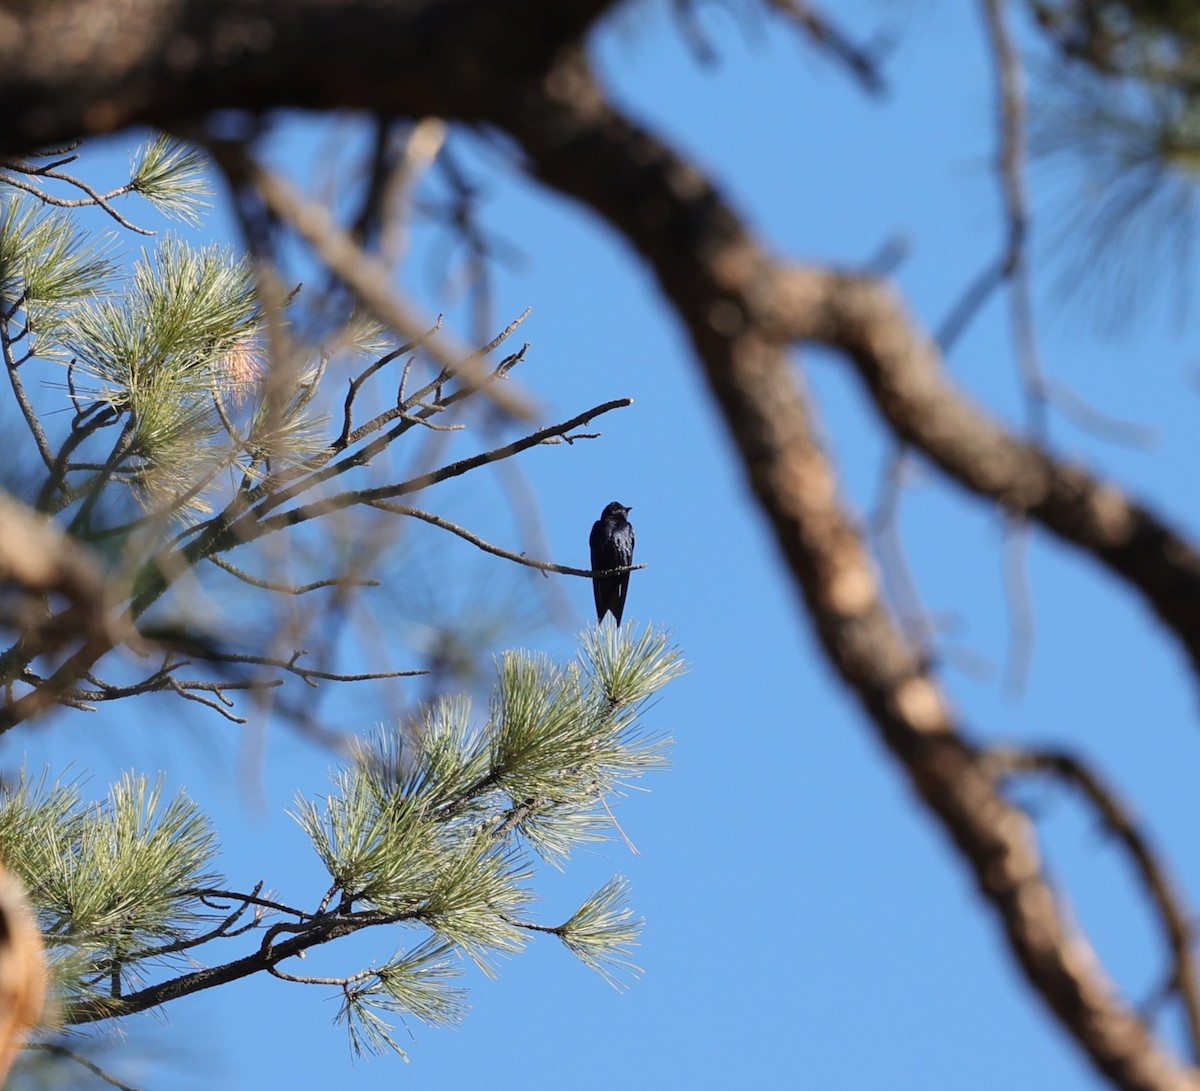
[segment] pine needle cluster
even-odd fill
[[[542,656],[512,651],[501,658],[489,715],[481,725],[473,724],[471,703],[462,697],[439,700],[426,709],[415,730],[383,729],[363,748],[355,765],[334,774],[331,794],[321,803],[299,799],[295,813],[332,880],[331,895],[347,912],[356,907],[429,928],[438,942],[422,947],[421,1004],[408,1006],[397,991],[416,971],[358,983],[345,993],[341,1018],[350,1028],[354,1048],[398,1048],[381,1030],[373,1008],[396,1006],[431,1022],[454,1022],[459,1016],[459,993],[443,988],[447,951],[457,951],[492,973],[495,956],[515,953],[536,932],[552,932],[573,953],[615,985],[640,971],[630,957],[642,924],[627,906],[628,883],[618,876],[588,898],[568,921],[556,926],[537,925],[527,915],[533,899],[534,854],[561,868],[576,845],[608,838],[616,825],[608,800],[637,778],[666,764],[667,738],[647,731],[640,720],[647,702],[684,667],[665,633],[648,627],[637,638],[612,626],[599,626],[584,633],[579,661],[559,665]],[[439,989],[444,1003],[431,1004]]]
[[[192,891],[218,882],[212,866],[218,851],[217,838],[208,820],[182,791],[170,799],[164,797],[163,783],[130,773],[111,786],[105,800],[85,803],[76,784],[52,784],[24,777],[0,799],[0,855],[29,891],[68,1008],[85,1002],[102,1003],[123,993],[153,967],[167,964],[176,944],[190,936],[205,914]]]
[[[42,191],[0,176],[0,216],[0,316],[8,325],[3,345],[10,373],[34,360],[57,364],[67,372],[51,383],[67,389],[77,415],[68,447],[56,458],[47,438],[40,445],[51,474],[71,474],[66,452],[91,479],[51,480],[43,491],[58,510],[99,491],[127,490],[148,513],[209,512],[223,469],[258,474],[266,461],[279,468],[304,459],[320,444],[314,435],[326,422],[310,406],[320,361],[301,362],[299,380],[281,406],[268,404],[262,314],[250,265],[225,247],[193,245],[170,233],[142,249],[127,276],[121,273],[116,236],[84,227],[75,202],[54,201]],[[115,193],[144,197],[162,213],[193,226],[207,205],[203,155],[160,135],[135,156],[129,182]],[[94,199],[124,226],[132,227],[110,204],[111,194]],[[86,533],[86,519],[73,528]]]
[[[1052,243],[1067,256],[1059,286],[1090,301],[1103,326],[1114,327],[1130,319],[1141,305],[1169,298],[1181,312],[1191,303],[1189,269],[1198,227],[1197,195],[1200,191],[1200,9],[1191,1],[1152,3],[1129,0],[1070,0],[1033,4],[1039,23],[1060,51],[1051,63],[1043,63],[1043,78],[1031,105],[1033,151],[1044,159],[1068,165],[1078,179],[1050,219],[1056,224]]]

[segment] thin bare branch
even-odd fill
[[[279,669],[295,675],[314,688],[318,680],[341,682],[373,681],[382,679],[423,676],[429,672],[425,670],[414,670],[349,674],[325,671],[300,665],[298,659],[305,654],[304,650],[298,650],[288,659],[244,653],[225,652],[215,649],[196,649],[189,654],[216,663],[243,664]]]
[[[362,579],[345,576],[318,580],[302,585],[295,586],[267,580],[254,576],[241,570],[219,555],[213,555],[205,559],[244,582],[257,588],[294,596],[304,595],[315,590],[331,587],[380,587],[380,581],[376,579]]]
[[[415,518],[455,534],[486,552],[541,571],[590,578],[614,576],[646,568],[647,564],[641,564],[600,571],[581,569],[533,559],[522,554],[513,552],[494,545],[460,526],[440,516],[423,510],[382,500],[370,501],[370,506],[395,514]]]
[[[99,207],[122,227],[144,236],[154,236],[157,232],[142,228],[131,222],[112,206],[111,201],[133,191],[135,187],[130,182],[103,195],[77,177],[51,169],[30,169],[10,162],[9,168],[65,182],[83,191],[87,196],[83,198],[70,199],[58,197],[33,184],[11,174],[0,174],[0,183],[11,185],[28,193],[44,204],[62,208]]]
[[[343,450],[348,444],[352,429],[353,404],[363,384],[373,375],[385,366],[400,356],[410,352],[428,342],[442,328],[443,316],[439,315],[436,322],[422,337],[407,343],[379,358],[357,376],[349,381],[349,388],[344,405],[344,420],[342,432],[332,446],[337,450]]]
[[[392,290],[387,267],[378,259],[367,253],[338,225],[324,205],[304,199],[279,175],[247,159],[243,168],[271,211],[296,229],[310,244],[324,263],[352,289],[361,301],[378,319],[410,340],[419,339],[431,323],[418,317]],[[527,398],[506,388],[488,383],[488,374],[480,364],[480,355],[450,343],[448,338],[440,338],[428,344],[428,350],[450,374],[458,378],[469,388],[483,390],[496,406],[517,419],[529,419],[533,413]]]
[[[368,969],[342,977],[320,977],[291,974],[280,970],[275,965],[269,965],[265,968],[269,974],[282,980],[295,983],[330,986],[344,986],[368,979],[376,975],[377,970]]]
[[[818,8],[804,0],[767,0],[769,6],[796,24],[817,47],[825,50],[854,76],[866,91],[881,96],[886,88],[877,57],[856,43]]]
[[[121,1091],[140,1091],[136,1086],[124,1082],[84,1055],[60,1043],[50,1042],[34,1042],[25,1044],[24,1048],[33,1051],[42,1052],[67,1059],[79,1065],[98,1078]]]
[[[43,462],[50,471],[54,469],[54,457],[47,437],[39,419],[26,393],[18,372],[19,363],[12,351],[12,343],[8,330],[7,322],[0,322],[0,341],[7,372],[12,390],[27,426],[34,440]]]
[[[996,72],[1000,139],[997,161],[1008,229],[1004,265],[1005,274],[1009,282],[1013,333],[1017,359],[1024,389],[1030,430],[1035,437],[1044,438],[1046,433],[1046,386],[1035,333],[1032,291],[1025,251],[1029,225],[1029,208],[1025,177],[1027,157],[1025,125],[1026,114],[1023,66],[1006,19],[1005,0],[981,0]]]

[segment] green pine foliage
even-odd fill
[[[75,206],[82,200],[53,203],[37,189],[5,187],[0,177],[0,318],[9,323],[2,339],[10,375],[35,363],[54,367],[41,383],[64,391],[63,406],[80,414],[66,450],[77,462],[56,458],[48,439],[41,446],[48,470],[68,480],[51,480],[43,491],[45,506],[54,512],[91,496],[73,530],[85,535],[98,509],[98,494],[128,493],[147,514],[177,521],[212,510],[213,498],[228,488],[222,470],[260,477],[266,464],[278,469],[301,463],[326,444],[326,417],[312,405],[327,355],[300,362],[300,375],[279,406],[267,398],[261,309],[249,263],[222,246],[195,246],[170,233],[143,248],[126,275],[121,272],[115,235],[86,229]],[[136,155],[130,182],[114,194],[141,196],[163,213],[195,227],[209,192],[201,153],[159,136]],[[108,194],[94,200],[127,227]],[[90,479],[77,477],[85,466],[94,467]],[[362,345],[373,342],[364,326]]]
[[[44,777],[35,782],[24,777],[0,801],[0,856],[22,881],[35,907],[42,932],[55,963],[67,1008],[89,1001],[102,1003],[167,957],[164,951],[191,933],[204,915],[190,890],[212,885],[218,878],[211,868],[219,847],[209,822],[183,792],[166,800],[161,777],[155,782],[131,773],[110,787],[107,799],[91,803],[83,801],[78,784],[47,784]]]
[[[204,156],[196,149],[183,145],[160,133],[137,154],[131,168],[131,189],[154,205],[162,214],[193,226],[201,225],[203,211],[211,207],[206,199],[211,191],[206,181]]]
[[[86,713],[109,701],[168,691],[239,723],[233,696],[297,684],[371,680],[424,672],[345,673],[309,666],[243,626],[207,625],[221,599],[205,596],[201,611],[174,582],[187,573],[238,591],[237,609],[257,620],[298,596],[330,587],[335,611],[351,588],[373,586],[356,555],[341,567],[321,550],[313,524],[358,505],[376,518],[427,514],[392,502],[543,443],[578,439],[578,426],[629,401],[615,400],[509,443],[429,468],[428,453],[464,426],[461,405],[483,391],[444,352],[428,351],[441,324],[399,346],[375,321],[355,313],[321,345],[304,343],[289,299],[268,313],[262,304],[264,265],[173,235],[157,238],[122,265],[118,235],[85,227],[80,210],[135,232],[121,202],[137,196],[188,227],[197,224],[208,192],[200,154],[160,136],[134,156],[129,182],[105,194],[55,169],[76,157],[0,167],[0,355],[39,466],[20,483],[28,505],[68,536],[104,577],[95,619],[49,611],[44,593],[6,621],[12,641],[0,658],[9,704],[34,695]],[[498,656],[492,699],[477,710],[465,696],[440,695],[411,721],[378,728],[332,776],[326,797],[297,796],[293,814],[313,844],[316,890],[289,899],[259,883],[236,887],[219,874],[217,833],[188,796],[130,771],[98,801],[87,801],[81,783],[23,777],[0,793],[0,856],[29,890],[51,956],[61,1021],[74,1032],[155,1009],[178,997],[260,973],[338,993],[338,1021],[355,1053],[403,1052],[392,1031],[397,1018],[450,1027],[465,1016],[464,965],[491,973],[538,935],[549,935],[617,987],[640,973],[632,954],[641,928],[620,875],[593,893],[562,923],[543,923],[534,915],[545,864],[564,870],[575,850],[619,834],[613,802],[647,772],[665,767],[669,739],[645,728],[647,707],[684,664],[664,631],[627,626],[588,629],[571,663],[519,651]],[[258,576],[239,567],[261,537],[294,530],[295,552],[319,557],[320,577],[307,583]],[[337,977],[306,976],[300,957],[365,929],[380,940],[380,958]],[[394,481],[384,456],[407,434],[435,438],[410,480]],[[523,350],[490,364],[482,388],[504,379]],[[116,664],[107,652],[125,642],[147,667]],[[518,323],[469,359],[476,369]],[[275,577],[278,550],[262,566]],[[524,556],[482,545],[520,564]],[[579,577],[586,572],[529,560]]]
[[[182,791],[169,799],[161,782],[129,773],[99,802],[84,801],[80,785],[21,777],[0,799],[0,855],[27,886],[53,959],[64,1023],[85,1024],[141,1011],[141,997],[183,995],[200,984],[194,974],[173,979],[179,988],[161,992],[186,951],[214,964],[239,936],[250,935],[261,960],[235,976],[266,970],[288,980],[339,990],[338,1015],[355,1053],[399,1052],[391,1020],[409,1016],[434,1027],[456,1025],[466,1012],[466,994],[459,979],[465,959],[494,974],[498,957],[516,954],[537,934],[555,935],[570,952],[618,988],[641,972],[632,957],[642,923],[629,906],[629,883],[619,875],[590,895],[564,923],[548,925],[534,919],[538,857],[562,869],[574,847],[608,837],[616,830],[611,802],[646,772],[665,767],[668,739],[644,726],[647,705],[685,666],[664,632],[601,625],[584,632],[577,661],[562,663],[521,651],[501,656],[489,714],[479,723],[466,697],[443,697],[424,709],[416,722],[377,729],[348,765],[333,772],[329,795],[315,800],[298,795],[294,811],[331,883],[305,910],[270,899],[227,891],[217,870],[218,840],[208,820]],[[397,948],[381,962],[334,979],[301,977],[271,943],[269,930],[282,918],[307,948],[365,928],[386,928]]]
[[[1035,0],[1031,5],[1038,24],[1059,52],[1054,65],[1041,64],[1039,93],[1030,99],[1031,149],[1055,171],[1050,180],[1062,190],[1046,218],[1054,253],[1063,256],[1059,288],[1088,306],[1103,328],[1120,327],[1144,305],[1160,305],[1164,298],[1183,313],[1191,304],[1190,255],[1197,241],[1200,170],[1200,8],[1191,0],[1148,2],[1129,0]]]
[[[117,276],[112,235],[96,237],[82,227],[75,216],[59,209],[42,207],[35,199],[20,192],[7,193],[0,189],[0,307],[4,312],[21,310],[24,318],[23,329],[16,335],[25,339],[25,350],[46,358],[62,360],[66,354],[64,322],[77,304],[93,297]]]
[[[616,824],[608,801],[646,772],[664,767],[669,739],[647,731],[641,719],[647,702],[684,668],[666,633],[648,627],[640,635],[600,625],[584,633],[579,661],[560,665],[542,656],[512,651],[501,658],[489,717],[473,726],[470,703],[463,698],[442,699],[425,710],[415,732],[397,728],[381,731],[363,747],[355,764],[334,774],[331,793],[320,803],[300,798],[294,813],[332,879],[332,898],[431,929],[437,938],[491,972],[495,956],[518,952],[532,932],[547,931],[614,985],[640,972],[630,955],[641,925],[627,905],[628,883],[618,877],[591,896],[566,923],[552,927],[535,924],[527,915],[534,897],[529,882],[536,874],[530,852],[561,868],[575,846],[609,837]],[[373,1050],[394,1045],[380,1032],[378,1012],[400,1001],[383,980],[359,982],[346,994],[341,1015],[357,1048]],[[440,1005],[435,1022],[452,1021]]]

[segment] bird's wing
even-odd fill
[[[602,571],[614,566],[609,557],[611,546],[602,521],[597,521],[593,526],[589,539],[591,565],[592,571]],[[607,580],[593,577],[594,601],[598,619],[602,615],[605,605]]]

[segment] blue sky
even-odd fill
[[[518,376],[552,422],[617,396],[637,402],[601,420],[602,440],[530,451],[520,464],[539,503],[552,560],[585,565],[587,529],[609,499],[632,505],[639,547],[626,615],[670,627],[691,666],[651,710],[648,723],[675,736],[673,767],[620,807],[638,857],[616,842],[545,878],[545,918],[559,917],[617,870],[633,879],[635,907],[646,916],[641,982],[619,995],[553,942],[536,943],[490,981],[470,974],[473,1011],[456,1032],[411,1026],[410,1060],[353,1061],[324,992],[263,978],[218,989],[128,1026],[111,1066],[134,1084],[157,1089],[291,1087],[521,1088],[684,1087],[1090,1088],[1099,1082],[1022,982],[970,881],[824,663],[677,326],[637,258],[593,217],[527,183],[500,157],[465,139],[460,154],[486,177],[485,223],[525,256],[497,277],[497,324],[534,307],[519,336],[533,344]],[[697,65],[659,5],[639,4],[598,33],[594,52],[617,99],[709,170],[779,254],[863,266],[894,240],[908,247],[895,275],[912,311],[933,328],[1000,247],[990,76],[974,5],[850,4],[845,24],[898,29],[886,99],[872,100],[782,26],[747,34],[719,10],[704,15],[721,62]],[[1003,581],[1006,530],[994,514],[919,466],[901,515],[908,554],[928,609],[955,622],[945,644],[986,665],[981,677],[947,666],[944,681],[977,738],[1059,743],[1085,751],[1135,806],[1190,894],[1200,893],[1194,786],[1200,755],[1193,684],[1180,655],[1131,596],[1057,544],[1033,534],[1025,564],[1037,616],[1033,659],[1024,691],[1014,696],[1002,684],[1011,628]],[[163,769],[214,815],[227,849],[221,865],[234,885],[266,884],[300,902],[323,889],[319,869],[285,810],[295,790],[321,793],[331,758],[277,724],[239,729],[162,704],[130,716],[70,717],[7,737],[0,761],[88,771],[97,790],[123,768]],[[1054,448],[1100,468],[1195,529],[1195,330],[1151,309],[1121,337],[1098,335],[1086,312],[1051,293],[1056,205],[1037,203],[1038,319],[1047,370],[1097,407],[1158,429],[1151,451],[1124,449],[1052,419]],[[1046,834],[1051,870],[1112,972],[1136,1001],[1152,992],[1166,963],[1130,873],[1085,816],[1059,795],[1033,785],[1023,792]],[[798,356],[853,504],[870,509],[888,448],[848,368],[834,356]],[[1003,298],[993,299],[949,361],[959,382],[1015,425],[1023,416]],[[514,549],[520,540],[495,479],[476,474],[436,499],[436,508]],[[457,541],[432,540],[437,565],[476,594],[530,595],[530,583]],[[271,147],[274,161],[305,183],[326,131],[307,118],[282,118]],[[432,295],[419,236],[403,283],[466,333],[464,308]],[[324,712],[346,729],[371,727],[373,699],[346,689],[328,693]],[[570,629],[539,628],[510,641],[569,657],[575,650]],[[305,969],[323,973],[392,951],[376,939]],[[585,581],[559,579],[582,625],[592,599]],[[109,142],[92,163],[120,171],[133,140]],[[229,215],[218,207],[209,231],[232,242]],[[383,597],[378,617],[404,626]]]

